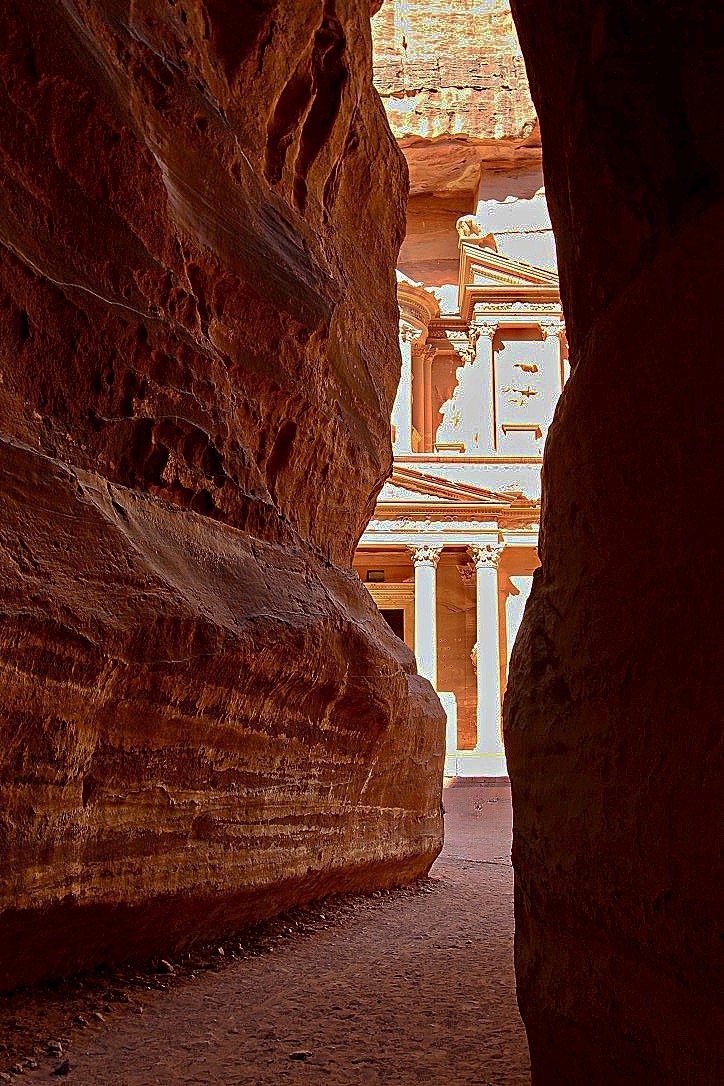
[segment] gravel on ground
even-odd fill
[[[127,970],[106,977],[80,978],[41,997],[36,993],[1,1001],[0,1040],[15,1072],[0,1082],[63,1081],[72,1086],[269,1086],[286,1083],[310,1086],[528,1086],[530,1078],[527,1043],[516,1005],[513,969],[513,888],[510,861],[511,809],[509,789],[501,784],[454,780],[445,790],[446,846],[427,879],[409,888],[368,896],[349,896],[297,911],[184,962],[155,963],[152,971]]]

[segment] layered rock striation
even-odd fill
[[[724,228],[724,160],[721,141],[710,139],[717,127],[724,56],[724,19],[704,0],[651,12],[633,0],[615,5],[514,0],[513,5],[540,118],[548,199],[556,235],[573,370],[549,433],[543,471],[542,562],[514,651],[504,713],[507,759],[513,787],[517,981],[536,1086],[700,1084],[720,1081],[722,1069],[721,943],[722,889],[716,862],[721,773],[721,627],[714,615],[722,594],[720,555],[713,511],[721,485],[721,406],[710,385]]]
[[[369,9],[350,1],[225,3],[10,0],[0,15],[0,449],[3,497],[0,518],[2,744],[0,748],[0,989],[121,956],[174,951],[190,942],[327,892],[403,882],[425,872],[439,849],[444,714],[407,649],[393,637],[348,564],[390,465],[389,410],[399,371],[394,266],[404,224],[405,170],[372,87]]]

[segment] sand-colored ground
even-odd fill
[[[107,981],[108,988],[85,990],[85,1028],[68,1018],[63,1056],[71,1067],[64,1081],[75,1086],[212,1086],[265,1086],[278,1083],[341,1086],[527,1086],[530,1080],[526,1040],[516,1006],[512,961],[512,872],[509,859],[511,813],[509,792],[506,788],[466,784],[445,789],[447,844],[428,881],[415,888],[369,898],[349,898],[304,911],[267,929],[242,950],[225,943],[225,954],[179,966],[177,976],[135,974]],[[65,1031],[58,1014],[78,1015],[76,991],[64,1006],[55,999],[53,1024],[39,1016],[34,1029]],[[36,1049],[37,1066],[13,1081],[46,1081],[59,1060]],[[27,1002],[14,1006],[15,1017],[31,1019],[36,1009]],[[95,1000],[102,1022],[87,1010]],[[36,1042],[59,1039],[37,1035]]]

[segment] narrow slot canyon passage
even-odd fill
[[[215,971],[173,981],[168,992],[148,991],[142,982],[128,988],[130,1001],[105,1022],[83,1031],[75,1026],[68,1056],[72,1068],[68,1081],[86,1086],[150,1086],[154,1084],[274,1084],[282,1082],[350,1086],[416,1086],[423,1083],[453,1086],[523,1086],[529,1082],[527,1043],[516,1005],[513,966],[512,870],[510,864],[511,810],[509,789],[504,784],[454,783],[445,790],[447,842],[428,879],[414,888],[318,905],[307,917],[309,934],[280,939],[273,953],[245,956]],[[45,1081],[57,1061],[48,1056],[23,1081]],[[311,1055],[293,1060],[291,1053]]]
[[[724,1081],[719,838],[722,768],[722,568],[718,512],[724,421],[715,389],[724,233],[724,143],[721,139],[724,4],[585,0],[12,0],[0,12],[0,1081],[67,1081],[73,1086],[302,1083],[395,1086],[714,1086]]]

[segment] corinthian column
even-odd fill
[[[436,568],[443,545],[423,544],[409,547],[414,562],[415,590],[414,608],[415,640],[415,650],[419,673],[428,679],[436,688],[437,680],[436,626]]]
[[[488,455],[494,453],[496,446],[496,428],[494,386],[494,360],[493,341],[498,325],[490,322],[481,322],[471,326],[471,335],[476,336],[475,351],[475,366],[479,373],[478,382],[480,399],[479,404],[480,415],[477,440],[473,451],[481,455]]]
[[[501,729],[500,649],[498,609],[498,563],[505,545],[498,543],[485,543],[473,546],[469,550],[476,568],[477,666],[477,739],[474,753],[484,758],[485,775],[496,776],[505,775],[506,771]]]
[[[560,381],[560,387],[557,392],[561,391],[565,380],[561,355],[561,335],[565,329],[564,321],[557,319],[553,319],[540,322],[541,331],[544,337],[545,346],[550,358],[550,372],[558,377]]]

